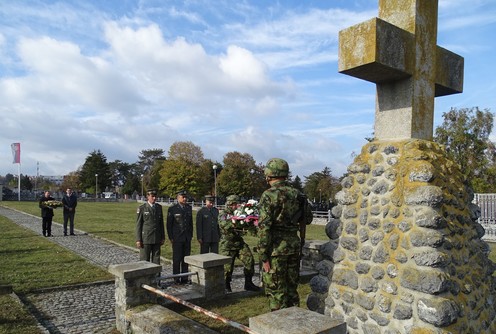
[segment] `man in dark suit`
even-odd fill
[[[187,192],[183,190],[177,193],[177,203],[173,205],[168,209],[167,222],[167,231],[169,240],[171,241],[173,253],[173,274],[185,273],[188,272],[188,265],[184,261],[184,257],[190,255],[191,251],[191,242],[193,233],[192,210],[191,206],[187,204]],[[185,277],[176,279],[176,283],[190,283],[189,279]]]
[[[39,207],[41,208],[42,226],[42,234],[47,237],[51,236],[51,232],[52,220],[54,215],[53,208],[45,204],[44,202],[51,201],[55,199],[51,196],[49,191],[45,191],[43,196],[40,198],[39,203]]]
[[[160,264],[161,247],[165,241],[165,235],[164,220],[162,206],[156,203],[156,191],[150,189],[147,193],[147,201],[138,208],[137,212],[136,227],[135,229],[136,245],[140,250],[140,260],[144,261],[148,261],[156,264]]]
[[[69,220],[70,222],[70,235],[74,235],[74,223],[75,211],[77,204],[77,196],[73,193],[71,188],[68,188],[65,195],[63,197],[62,202],[64,206],[63,212],[63,216],[64,222],[63,224],[64,236],[67,236],[67,226]]]
[[[196,218],[196,225],[197,239],[200,244],[200,253],[202,254],[211,252],[214,253],[218,253],[219,249],[220,231],[218,221],[219,212],[217,208],[213,206],[214,197],[210,196],[206,196],[205,202],[205,206],[200,209],[197,213]]]

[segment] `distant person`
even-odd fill
[[[225,290],[232,293],[231,284],[236,258],[238,258],[244,264],[244,279],[245,277],[244,289],[248,291],[259,291],[260,289],[253,283],[252,279],[255,272],[254,267],[254,259],[253,254],[248,244],[244,241],[243,237],[246,232],[241,229],[237,228],[236,224],[232,221],[232,217],[240,201],[239,195],[229,195],[226,199],[226,203],[225,210],[222,211],[219,218],[219,224],[221,231],[220,251],[222,255],[229,256],[232,260],[227,264],[225,266]]]
[[[200,209],[197,213],[196,218],[196,225],[197,239],[200,245],[200,253],[202,254],[211,252],[214,253],[218,253],[219,249],[220,231],[218,221],[219,211],[214,205],[214,198],[211,196],[205,196],[205,206]]]
[[[51,197],[50,191],[45,191],[39,201],[39,207],[41,208],[42,226],[42,232],[43,236],[47,237],[52,236],[51,231],[52,221],[54,214],[53,209],[54,208],[43,203],[49,201],[53,201],[54,199],[55,198]]]
[[[140,251],[140,260],[160,264],[161,247],[165,241],[165,235],[164,220],[162,206],[155,202],[157,195],[155,190],[149,190],[147,193],[147,201],[138,208],[137,213],[136,226],[135,230],[136,244]]]
[[[185,256],[189,256],[191,252],[191,242],[193,234],[192,207],[187,202],[187,192],[183,190],[177,193],[177,203],[173,205],[168,209],[167,222],[167,229],[168,237],[172,245],[173,269],[173,274],[188,273],[188,265],[184,260]],[[191,281],[186,277],[181,278],[176,278],[174,282],[186,284]]]
[[[297,290],[299,278],[299,267],[302,244],[304,240],[303,230],[312,220],[312,213],[306,198],[302,193],[287,182],[289,171],[289,165],[284,159],[274,158],[267,162],[264,173],[271,188],[264,191],[259,202],[259,228],[258,232],[259,240],[258,247],[259,257],[263,267],[262,275],[265,293],[268,298],[270,310],[273,311],[294,306],[299,306],[300,302]]]
[[[74,222],[75,214],[77,203],[77,196],[73,193],[71,188],[67,188],[66,193],[63,197],[62,202],[64,206],[63,211],[63,219],[64,221],[63,226],[64,236],[67,236],[67,225],[70,220],[70,230],[69,228],[70,235],[74,236]]]

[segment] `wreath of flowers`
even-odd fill
[[[63,207],[64,205],[61,201],[55,200],[49,200],[47,201],[43,201],[42,204],[43,205],[50,208],[54,209],[55,208]]]
[[[240,204],[234,212],[232,218],[231,216],[232,222],[236,224],[238,228],[249,228],[258,226],[259,213],[258,206],[258,201],[251,199],[246,203]]]

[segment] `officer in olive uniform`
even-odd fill
[[[147,193],[147,202],[138,207],[135,232],[136,240],[136,245],[140,250],[140,260],[152,262],[156,264],[160,264],[161,247],[165,241],[165,235],[164,220],[162,206],[156,203],[156,191],[150,189]]]
[[[221,232],[220,250],[222,255],[231,257],[231,261],[225,267],[225,286],[227,292],[231,292],[231,284],[233,271],[236,258],[240,259],[244,266],[244,272],[245,280],[244,289],[250,291],[259,291],[259,288],[253,284],[252,279],[254,272],[254,258],[249,246],[243,239],[244,231],[236,227],[231,218],[240,200],[238,195],[229,195],[226,200],[226,208],[220,215],[219,220],[219,224]]]
[[[200,244],[200,253],[202,254],[211,252],[214,253],[218,253],[219,249],[220,231],[218,222],[219,212],[217,208],[213,204],[214,198],[211,196],[205,196],[205,206],[200,209],[197,213],[196,218],[196,225],[197,239]]]
[[[184,262],[185,256],[189,256],[191,252],[191,242],[193,233],[192,210],[191,206],[187,202],[187,192],[183,190],[177,193],[177,203],[173,205],[168,209],[167,220],[167,231],[169,240],[171,241],[173,254],[173,274],[188,273],[188,264]],[[177,278],[175,283],[188,283],[191,281],[186,277],[180,278],[182,279]]]
[[[288,163],[282,159],[274,158],[267,162],[264,172],[270,188],[262,194],[259,204],[259,228],[258,232],[259,240],[258,249],[263,268],[262,276],[266,294],[268,298],[271,311],[294,306],[299,306],[299,298],[297,290],[299,278],[299,265],[302,239],[298,236],[298,230],[302,234],[306,224],[310,224],[313,219],[311,209],[307,204],[306,197],[286,181],[289,171]]]

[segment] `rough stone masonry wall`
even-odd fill
[[[448,159],[440,146],[430,141],[411,139],[402,141],[380,141],[367,144],[348,170],[350,174],[342,180],[343,190],[335,196],[339,204],[333,211],[335,218],[325,228],[331,240],[323,249],[325,258],[318,266],[320,274],[310,281],[313,291],[306,301],[309,308],[346,321],[350,333],[496,333],[495,277],[491,276],[496,266],[488,259],[489,247],[481,238],[485,232],[477,222],[477,207],[471,203],[473,195],[457,165]]]

